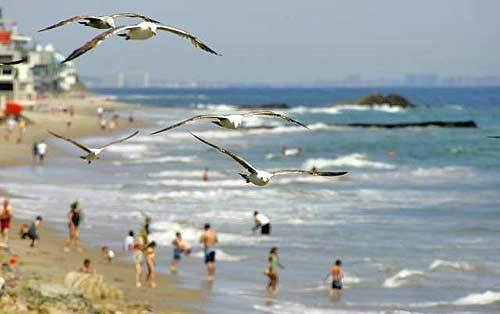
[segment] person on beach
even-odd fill
[[[141,237],[143,242],[141,242],[145,244],[149,243],[148,238],[150,233],[150,229],[151,219],[150,217],[144,214],[144,223],[140,231],[140,237]]]
[[[113,264],[112,263],[113,259],[115,256],[114,252],[107,246],[103,246],[101,250],[102,252],[103,263],[107,265]]]
[[[91,263],[90,259],[86,258],[83,263],[83,265],[79,270],[80,273],[89,274],[95,273],[94,272],[91,268]]]
[[[21,117],[19,120],[18,125],[19,132],[19,136],[17,142],[18,144],[21,143],[24,137],[26,129],[26,121],[25,119]]]
[[[104,109],[102,107],[98,107],[97,110],[97,116],[98,120],[103,120],[104,114]]]
[[[80,239],[79,226],[81,222],[82,218],[82,213],[83,209],[80,206],[77,200],[70,205],[70,209],[67,215],[68,223],[69,238],[65,247],[65,252],[69,252],[72,245],[79,251],[81,251],[80,243]]]
[[[143,274],[144,258],[144,254],[142,248],[142,244],[138,242],[136,242],[135,244],[134,242],[132,253],[133,251],[133,260],[135,267],[136,272],[135,276],[136,286],[138,288],[142,286],[141,282],[142,272]]]
[[[40,163],[43,163],[45,159],[45,157],[47,150],[47,146],[45,142],[43,141],[42,141],[37,144],[37,146],[38,158]]]
[[[150,287],[152,288],[156,288],[156,284],[155,263],[155,253],[156,243],[157,242],[153,241],[146,246],[145,252],[146,262],[147,272],[147,276],[146,280]]]
[[[29,239],[31,240],[30,247],[34,247],[36,243],[40,239],[38,231],[39,228],[43,219],[42,216],[37,216],[33,223],[26,229],[24,225],[23,226],[21,230],[21,239]]]
[[[207,182],[209,178],[208,173],[209,169],[207,168],[205,168],[203,172],[202,179],[203,181]]]
[[[284,268],[284,266],[280,264],[278,253],[278,248],[273,246],[270,250],[268,259],[269,265],[265,273],[269,280],[266,289],[271,292],[275,292],[277,290],[279,283],[279,276],[278,269],[280,268]]]
[[[337,294],[339,293],[342,288],[342,281],[344,276],[342,266],[342,261],[338,259],[335,261],[335,265],[331,267],[329,274],[331,276],[332,280],[331,286],[330,289],[330,296],[333,297]]]
[[[32,148],[32,152],[33,160],[35,163],[38,159],[38,143],[36,140],[34,143],[33,141]]]
[[[204,247],[205,257],[205,263],[207,266],[208,276],[207,280],[212,281],[215,279],[216,263],[216,252],[215,248],[218,242],[218,239],[216,231],[214,228],[211,228],[210,224],[206,223],[204,226],[204,231],[200,238],[200,243],[202,243]]]
[[[182,240],[182,236],[180,232],[176,232],[176,235],[174,240],[172,240],[173,252],[173,259],[171,263],[171,267],[170,268],[172,272],[177,272],[178,264],[181,259],[182,255],[182,254],[189,255],[191,251],[191,247],[189,243],[187,243]]]
[[[134,232],[133,230],[129,230],[127,237],[125,238],[124,245],[124,251],[126,252],[128,252],[132,251],[134,244]]]
[[[271,231],[271,225],[269,217],[257,211],[253,211],[255,212],[253,213],[255,226],[252,229],[253,233],[254,232],[260,228],[261,230],[261,234],[264,235],[270,235]]]
[[[9,199],[5,196],[2,206],[0,210],[0,229],[2,237],[2,240],[4,244],[4,249],[8,249],[9,239],[9,232],[11,221],[13,216],[13,212]]]

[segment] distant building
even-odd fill
[[[32,41],[31,37],[18,34],[17,27],[15,22],[8,23],[4,21],[0,8],[0,63],[17,60],[27,56],[27,61],[21,64],[10,66],[5,66],[0,68],[0,98],[4,100],[19,99],[25,99],[30,100],[35,99],[40,95],[69,91],[74,85],[78,83],[78,76],[76,68],[73,63],[69,62],[64,64],[59,63],[65,58],[51,45],[43,45],[28,46]]]

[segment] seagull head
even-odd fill
[[[115,28],[116,26],[113,18],[109,16],[105,18],[105,22],[112,28]]]

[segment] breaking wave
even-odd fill
[[[320,169],[330,167],[348,167],[361,168],[384,169],[394,169],[397,167],[390,164],[368,160],[366,154],[355,153],[348,155],[339,157],[335,159],[307,159],[303,165],[304,169],[310,169],[316,167]]]
[[[424,272],[416,270],[412,270],[404,269],[399,272],[393,276],[385,280],[382,286],[386,288],[396,288],[404,285],[408,283],[415,277],[419,277],[424,275]]]
[[[456,261],[451,261],[441,260],[437,259],[439,260],[435,260],[430,264],[429,269],[432,270],[443,267],[448,268],[452,268],[458,270],[467,271],[471,271],[475,269],[472,266],[466,262]]]

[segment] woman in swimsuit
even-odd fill
[[[133,259],[136,271],[135,279],[136,281],[136,287],[139,287],[138,288],[142,286],[141,281],[141,279],[143,271],[144,258],[144,254],[142,250],[142,246],[140,243],[136,242],[133,246]]]
[[[0,211],[0,229],[2,236],[3,242],[5,247],[8,247],[9,235],[9,231],[11,220],[13,215],[12,212],[12,208],[10,205],[9,199],[5,198],[3,202],[3,205]]]
[[[70,210],[67,215],[68,221],[69,239],[65,247],[65,251],[69,252],[71,244],[76,247],[78,251],[81,251],[80,242],[79,229],[79,225],[81,221],[81,212],[82,210],[79,205],[78,201],[76,201],[70,205]]]
[[[267,286],[267,290],[271,292],[275,292],[277,289],[279,283],[279,279],[278,268],[285,268],[279,263],[278,248],[276,247],[272,247],[269,253],[270,254],[268,259],[269,263],[268,269],[267,270],[265,274],[268,276],[269,280]]]
[[[154,240],[147,245],[145,252],[146,260],[147,272],[148,270],[147,277],[147,283],[148,281],[150,287],[152,288],[156,288],[156,284],[155,265],[155,250],[156,244]]]

